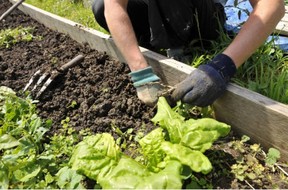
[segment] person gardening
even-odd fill
[[[127,63],[131,72],[129,74],[136,90],[139,99],[149,106],[153,106],[157,102],[159,94],[163,87],[159,82],[160,78],[155,74],[147,62],[139,49],[139,45],[151,49],[167,49],[167,56],[174,59],[179,60],[185,58],[185,49],[191,41],[199,39],[203,42],[214,40],[219,36],[219,31],[224,30],[225,16],[224,6],[226,2],[225,0],[116,0],[94,0],[92,7],[93,13],[97,22],[105,29],[110,32],[112,37]],[[172,93],[172,98],[176,101],[181,100],[182,102],[197,106],[204,107],[211,104],[224,93],[230,80],[235,74],[238,68],[265,42],[285,13],[284,0],[248,0],[254,9],[231,43],[220,53],[211,60],[195,69],[181,82],[176,85],[175,89]]]

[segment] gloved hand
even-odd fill
[[[211,104],[225,92],[227,85],[236,72],[236,67],[232,59],[228,56],[224,54],[219,54],[206,64],[201,65],[187,76],[185,80],[176,85],[175,91],[171,94],[174,101],[182,100],[182,102],[197,106],[203,107],[207,106]]]
[[[163,87],[160,83],[160,78],[156,75],[154,74],[151,66],[148,67],[138,71],[130,72],[129,75],[133,83],[133,85],[136,89],[138,98],[144,103],[149,106],[153,106],[157,103],[159,95]]]

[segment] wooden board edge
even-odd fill
[[[288,25],[287,27],[288,23],[288,6],[285,6],[285,14],[280,21],[276,26],[274,32],[274,33],[286,36],[288,36]]]
[[[216,119],[224,122],[230,124],[235,132],[240,135],[246,135],[250,137],[252,142],[261,144],[266,152],[269,148],[277,148],[281,153],[281,160],[288,161],[288,148],[287,144],[288,126],[288,106],[280,103],[254,92],[238,86],[234,84],[230,84],[226,93],[216,101],[213,105],[215,112]]]
[[[288,23],[286,22],[279,22],[276,27],[274,31],[274,33],[281,35],[288,36]]]
[[[227,93],[216,101],[213,105],[217,119],[231,125],[233,129],[241,134],[245,134],[251,137],[254,142],[258,142],[266,149],[273,147],[278,148],[282,154],[281,159],[288,160],[288,147],[285,146],[288,133],[288,106],[272,100],[259,94],[231,83],[227,89]],[[121,61],[125,61],[119,52],[110,36],[95,30],[86,28],[76,23],[58,16],[42,10],[30,5],[24,3],[18,7],[21,10],[49,28],[70,35],[71,38],[81,43],[88,43],[93,48],[97,50],[106,52],[113,57]],[[157,74],[167,83],[171,85],[175,85],[186,77],[193,69],[193,68],[183,63],[173,60],[144,48],[140,49]],[[9,0],[13,3],[17,2],[14,0]],[[260,114],[256,114],[259,110]]]

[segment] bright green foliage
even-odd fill
[[[244,62],[242,66],[238,68],[236,75],[232,78],[232,82],[272,99],[278,101],[282,103],[288,104],[288,58],[287,53],[274,44],[277,37],[276,35],[271,41],[264,44],[256,50],[249,59]],[[202,64],[204,64],[211,59],[217,54],[223,52],[224,49],[232,42],[233,38],[222,32],[220,36],[216,41],[211,41],[211,47],[207,50],[200,49],[196,47],[191,47],[191,52],[193,55],[194,59],[191,63],[191,66],[197,67]]]
[[[268,151],[267,156],[265,160],[266,164],[270,165],[274,165],[280,157],[280,151],[274,148],[270,148]]]
[[[274,46],[273,41],[272,41],[262,46],[238,69],[236,78],[234,82],[251,90],[257,92],[270,98],[283,103],[288,104],[288,56],[279,48]]]
[[[66,188],[71,189],[84,188],[82,182],[86,176],[97,181],[103,188],[163,188],[181,189],[184,180],[190,178],[193,171],[208,174],[212,168],[210,161],[202,152],[209,149],[215,139],[221,136],[227,135],[230,129],[228,125],[216,121],[212,119],[187,120],[171,108],[164,98],[160,98],[158,105],[158,112],[152,120],[160,126],[139,140],[143,161],[139,162],[125,155],[112,136],[105,133],[94,136],[86,132],[87,137],[74,148],[75,143],[79,142],[79,135],[69,125],[69,116],[61,122],[63,127],[59,132],[43,142],[44,136],[51,126],[52,121],[48,120],[44,122],[37,115],[35,103],[29,97],[22,99],[16,96],[15,92],[6,87],[0,87],[0,94],[0,187],[5,189],[10,188],[30,189],[57,188]],[[68,167],[69,158],[72,168]],[[209,139],[200,136],[207,135]]]
[[[0,46],[4,46],[4,47],[8,48],[17,43],[23,41],[30,41],[34,39],[35,38],[32,33],[33,32],[33,28],[30,27],[24,28],[20,26],[19,27],[12,29],[1,30],[0,33]]]
[[[103,189],[128,188],[139,189],[150,188],[148,189],[161,188],[165,189],[168,188],[179,189],[182,187],[181,176],[182,166],[178,161],[168,160],[165,168],[157,173],[154,173],[150,171],[143,165],[119,151],[119,147],[115,143],[113,138],[110,134],[104,133],[93,136],[86,137],[82,142],[77,145],[70,162],[71,162],[72,168],[77,170],[92,179],[96,179]]]
[[[205,174],[209,173],[212,168],[210,160],[202,153],[211,147],[212,143],[220,137],[228,134],[230,130],[230,126],[212,119],[186,120],[171,108],[164,97],[160,97],[158,104],[158,112],[152,120],[155,124],[159,124],[160,127],[155,129],[142,138],[139,142],[145,162],[140,163],[124,154],[118,146],[112,136],[107,133],[99,134],[87,137],[77,145],[70,161],[71,167],[81,173],[98,182],[102,188],[107,189],[119,188],[148,189],[154,189],[159,188],[164,189],[181,189],[183,184],[183,180],[189,178],[193,172],[201,172]]]
[[[288,57],[286,53],[274,44],[277,37],[276,35],[275,38],[259,47],[255,53],[247,60],[246,60],[242,66],[238,68],[236,75],[232,78],[232,82],[238,84],[238,85],[259,93],[267,97],[285,104],[288,104]],[[197,67],[202,64],[204,64],[211,59],[217,54],[223,52],[224,49],[232,42],[233,38],[222,32],[220,38],[216,41],[212,41],[211,49],[197,51],[197,48],[191,47],[191,50],[194,56],[194,60],[191,62],[191,66]]]
[[[39,153],[43,151],[41,144],[42,137],[48,130],[51,125],[50,121],[43,123],[39,117],[35,114],[36,107],[30,99],[26,99],[26,100],[18,98],[12,90],[1,86],[0,91],[1,108],[0,109],[0,156],[1,160],[0,165],[0,171],[5,171],[0,174],[5,181],[1,181],[0,187],[5,188],[27,188],[32,187],[33,183],[35,183],[36,177],[41,172],[41,168],[46,165],[49,158],[39,156]]]
[[[8,88],[1,86],[0,89],[0,189],[33,189],[56,188],[83,188],[81,182],[83,177],[70,169],[65,167],[67,164],[71,154],[74,143],[79,140],[67,125],[67,120],[65,120],[65,125],[60,133],[53,135],[47,144],[43,142],[45,133],[48,131],[52,124],[51,120],[44,121],[37,115],[35,102],[33,102],[28,96],[26,99],[22,99],[16,96],[15,92]]]
[[[70,167],[64,166],[66,167],[61,168],[57,174],[56,175],[58,180],[57,181],[57,185],[62,189],[82,189],[84,188],[81,184],[80,182],[82,181],[84,177],[78,174],[77,173],[76,171],[69,168]]]

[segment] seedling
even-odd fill
[[[0,30],[0,46],[4,46],[5,48],[9,48],[15,44],[18,43],[22,41],[30,41],[36,38],[36,39],[40,39],[42,37],[36,37],[32,34],[34,29],[30,27],[23,27],[19,26],[19,27],[12,29]]]
[[[280,154],[279,150],[278,150],[274,148],[270,148],[268,151],[267,156],[265,160],[265,163],[271,166],[275,164],[280,157]]]
[[[69,108],[74,108],[78,105],[76,101],[74,100],[66,107]]]

